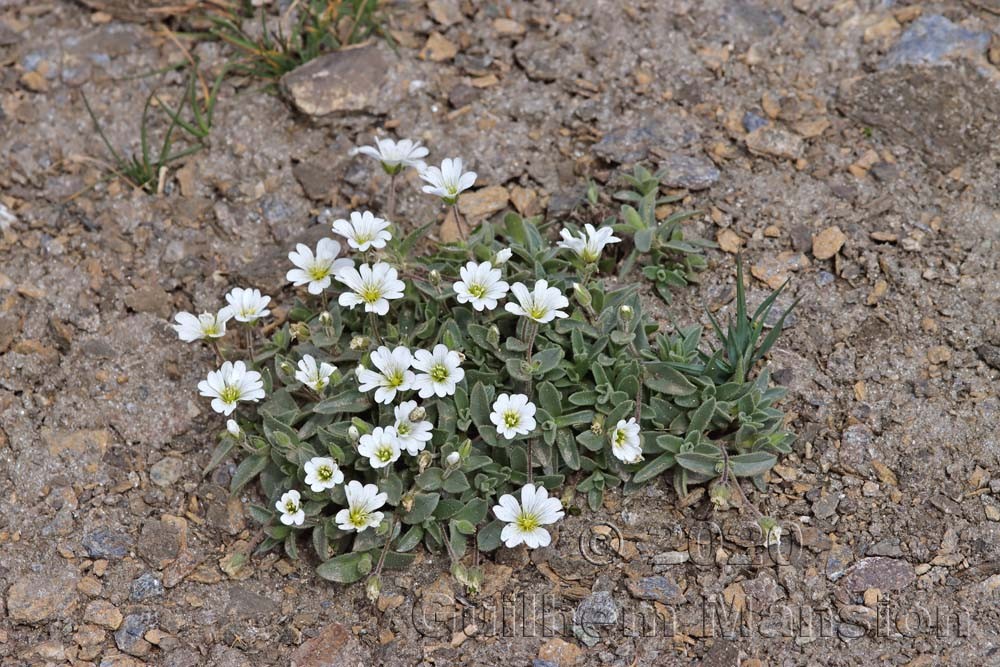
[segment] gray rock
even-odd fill
[[[74,570],[69,569],[58,572],[47,572],[43,574],[32,574],[25,577],[17,577],[7,592],[6,610],[10,619],[18,623],[37,623],[62,616],[71,612],[77,601],[77,592],[76,585],[78,577]]]
[[[605,132],[601,140],[592,147],[593,152],[606,161],[624,164],[629,164],[645,160],[653,148],[659,149],[665,153],[678,150],[693,143],[698,137],[698,133],[687,123],[673,116],[664,116],[642,123],[631,121],[612,128]]]
[[[990,34],[986,32],[974,32],[956,25],[942,15],[925,15],[914,21],[904,33],[896,44],[885,56],[878,67],[884,69],[905,65],[932,65],[939,64],[956,55],[977,55],[985,51],[990,41]]]
[[[553,81],[559,78],[567,78],[571,79],[586,67],[586,62],[582,54],[552,39],[534,35],[529,35],[514,48],[514,55],[516,62],[525,72],[530,79],[538,81]]]
[[[903,553],[900,544],[900,538],[887,538],[876,543],[869,547],[866,555],[873,556],[902,557]]]
[[[758,128],[747,135],[745,139],[746,145],[749,151],[755,154],[792,160],[796,160],[802,157],[804,150],[804,143],[801,137],[780,128],[767,125]]]
[[[744,129],[748,132],[752,132],[757,129],[765,126],[769,124],[769,120],[752,111],[747,111],[742,118],[742,122]]]
[[[916,576],[913,566],[905,560],[883,557],[869,557],[859,561],[849,568],[844,577],[843,584],[848,591],[859,592],[873,587],[883,591],[901,590],[914,582]]]
[[[168,456],[161,459],[151,466],[149,473],[150,479],[155,485],[162,487],[168,487],[174,484],[181,476],[183,469],[183,461],[176,457]]]
[[[980,358],[987,364],[995,369],[1000,370],[1000,346],[990,345],[986,343],[975,348],[976,351]]]
[[[862,424],[854,424],[845,429],[841,436],[841,444],[838,454],[839,461],[845,470],[854,473],[865,473],[870,466],[871,450],[874,439],[874,435],[870,428]]]
[[[365,655],[358,641],[347,625],[336,623],[331,623],[321,629],[318,635],[306,641],[296,648],[291,657],[291,663],[299,667],[354,667],[355,665],[367,663],[369,658]]]
[[[132,540],[129,535],[101,528],[86,534],[82,540],[82,544],[89,557],[113,560],[122,558],[127,555],[132,546]]]
[[[823,519],[827,519],[834,515],[841,498],[840,493],[828,493],[820,498],[813,504],[812,509],[814,516]]]
[[[181,533],[177,525],[155,519],[150,519],[144,522],[138,542],[136,551],[150,566],[157,568],[161,568],[168,562],[175,559],[180,551],[181,541]]]
[[[155,626],[157,621],[155,613],[148,611],[128,614],[124,619],[120,627],[114,634],[115,643],[120,650],[131,655],[141,656],[146,654],[151,646],[143,638],[146,632]]]
[[[574,612],[573,623],[574,634],[583,642],[589,646],[595,645],[600,639],[601,626],[612,626],[617,622],[619,614],[619,608],[610,591],[601,591],[592,594],[580,602]]]
[[[152,573],[148,572],[133,580],[130,589],[130,597],[132,601],[137,602],[164,595],[164,588],[161,579]]]
[[[707,189],[719,180],[720,172],[712,161],[703,156],[670,155],[660,162],[659,168],[663,175],[662,183],[668,187],[675,188],[683,188],[694,191]]]
[[[854,560],[854,554],[849,546],[841,544],[837,544],[831,548],[827,556],[826,571],[827,578],[832,581],[836,581],[844,576],[850,563]]]
[[[666,605],[677,605],[685,603],[685,597],[678,584],[671,578],[664,576],[653,576],[628,581],[627,586],[629,591],[633,597],[645,600],[654,600]]]

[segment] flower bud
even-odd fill
[[[310,331],[307,323],[303,322],[296,322],[290,325],[290,331],[293,338],[302,342],[308,341],[310,337]]]
[[[371,575],[366,582],[366,595],[371,602],[375,602],[380,598],[381,582],[379,575]]]
[[[433,455],[428,450],[422,451],[418,457],[418,466],[419,472],[423,472],[432,463]]]
[[[715,482],[711,485],[709,493],[711,502],[716,509],[724,510],[729,508],[729,501],[732,495],[732,491],[728,483]]]
[[[439,285],[441,282],[441,275],[439,271],[433,268],[428,275],[428,279],[431,284],[435,286]]]
[[[590,429],[593,434],[599,436],[604,433],[604,416],[600,414],[597,414],[591,424]]]
[[[404,511],[409,512],[412,510],[413,505],[415,501],[415,494],[412,490],[403,495],[400,500],[400,504]]]
[[[589,291],[578,282],[574,282],[572,287],[575,299],[585,309],[589,308],[592,304],[592,296]]]
[[[472,443],[470,439],[466,439],[460,447],[458,451],[460,455],[463,459],[468,457],[471,453]]]
[[[360,431],[355,425],[351,425],[348,430],[348,437],[351,443],[356,444],[360,439]]]
[[[423,406],[418,406],[412,410],[408,416],[409,421],[414,422],[419,422],[424,420],[426,416],[426,410]]]
[[[498,327],[494,324],[489,327],[487,334],[487,341],[493,346],[498,346],[500,339],[500,331]]]
[[[332,317],[329,311],[323,311],[319,317],[319,321],[322,325],[327,326],[332,323]]]
[[[457,354],[459,358],[460,363],[464,363],[466,359],[466,355],[461,351],[456,351]]]
[[[504,264],[511,258],[512,254],[512,250],[509,248],[504,248],[496,253],[493,259],[493,266],[500,266]]]
[[[291,363],[287,361],[283,361],[280,365],[280,369],[284,374],[288,375],[293,373],[294,369]]]
[[[449,466],[454,466],[458,465],[461,460],[461,455],[457,452],[452,452],[447,456],[446,461]]]
[[[763,542],[763,547],[776,546],[780,546],[780,541],[782,533],[781,527],[773,517],[762,517],[758,519],[758,524],[762,531],[764,537]]]
[[[234,419],[229,419],[226,424],[228,432],[235,437],[239,437],[243,434],[242,430],[238,424]]]
[[[634,313],[632,307],[626,304],[619,307],[619,315],[622,321],[626,323],[632,320]]]
[[[368,348],[370,342],[368,338],[363,336],[354,336],[350,342],[350,349],[354,351],[358,351],[363,350]]]

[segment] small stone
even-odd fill
[[[176,559],[182,547],[182,534],[183,528],[176,522],[164,520],[150,519],[144,522],[136,548],[137,554],[153,567],[161,569],[169,562]]]
[[[156,623],[156,615],[152,612],[141,612],[126,615],[118,631],[114,633],[115,642],[119,649],[133,656],[141,657],[147,654],[152,646],[143,637]]]
[[[776,256],[768,255],[759,262],[751,266],[751,274],[756,278],[767,284],[772,289],[777,289],[788,280],[790,272],[809,266],[810,262],[804,254],[791,251],[783,251]]]
[[[717,233],[716,240],[719,245],[720,249],[727,253],[733,254],[737,254],[740,250],[744,241],[740,236],[730,229],[726,228],[721,230]]]
[[[168,319],[174,311],[173,305],[169,296],[163,289],[157,286],[145,286],[137,289],[125,297],[125,304],[135,312],[153,314],[164,319]]]
[[[912,23],[882,61],[879,67],[888,68],[903,65],[916,65],[939,64],[956,55],[969,55],[975,57],[984,52],[988,47],[990,40],[990,32],[973,32],[955,24],[943,16],[935,14],[921,17]]]
[[[132,546],[131,538],[127,534],[115,532],[104,528],[83,535],[82,545],[89,557],[105,559],[120,559],[127,555]]]
[[[460,9],[458,0],[428,0],[427,7],[432,18],[438,23],[446,27],[463,21],[464,17]]]
[[[116,606],[105,600],[95,600],[88,603],[84,613],[84,621],[99,626],[112,630],[118,629],[123,620],[123,616]]]
[[[539,212],[537,204],[538,200],[538,193],[533,189],[516,185],[511,188],[510,195],[510,201],[518,212],[523,216],[532,216]]]
[[[816,502],[813,503],[812,510],[815,517],[822,519],[828,519],[834,515],[841,498],[841,495],[837,493],[827,493],[819,498]]]
[[[672,579],[666,576],[654,576],[638,579],[630,579],[627,583],[628,590],[633,597],[644,600],[653,600],[666,605],[677,605],[685,603],[685,597],[678,584]]]
[[[806,139],[809,139],[821,136],[831,125],[831,121],[825,117],[816,118],[799,121],[793,124],[793,128],[797,134]]]
[[[654,565],[674,565],[683,563],[688,561],[690,557],[689,553],[686,551],[668,551],[666,552],[662,552],[653,556],[653,561]]]
[[[159,597],[164,594],[164,587],[161,580],[151,573],[148,572],[133,580],[130,589],[130,597],[133,602],[140,602],[152,598]]]
[[[932,364],[939,364],[944,363],[950,360],[952,355],[951,349],[943,345],[931,347],[927,352],[927,359]]]
[[[22,85],[29,91],[38,93],[47,92],[49,88],[46,78],[36,71],[30,71],[23,74],[20,80]]]
[[[100,581],[95,576],[87,575],[80,580],[77,585],[77,589],[82,593],[90,597],[95,597],[101,594],[103,587]]]
[[[872,608],[875,608],[881,598],[881,591],[876,588],[870,588],[865,591],[863,597],[865,606]]]
[[[61,572],[47,572],[43,574],[33,574],[23,577],[17,577],[7,592],[7,615],[15,622],[33,624],[53,618],[58,618],[71,612],[77,601],[76,576],[75,572],[69,570]]]
[[[854,560],[854,554],[850,547],[840,544],[836,544],[830,550],[827,555],[826,572],[826,577],[832,581],[836,581],[844,576],[850,563]]]
[[[704,190],[710,187],[719,180],[720,172],[713,162],[704,156],[675,155],[666,156],[659,164],[660,171],[663,175],[662,183],[666,186],[672,188],[682,188],[694,191]]]
[[[493,22],[493,27],[499,34],[511,36],[523,35],[526,31],[525,27],[516,21],[505,18],[496,18]]]
[[[96,625],[84,624],[79,627],[73,637],[74,641],[81,647],[95,646],[103,643],[106,635],[105,631]]]
[[[318,57],[284,75],[281,80],[281,88],[299,112],[315,117],[362,112],[376,112],[392,108],[406,94],[408,84],[404,85],[405,76],[397,68],[398,59],[393,60],[393,55],[376,42],[368,46],[336,51]]]
[[[424,46],[420,51],[418,55],[421,59],[436,62],[444,62],[452,59],[458,54],[458,46],[436,31],[430,34],[427,41]]]
[[[173,485],[181,476],[183,469],[183,461],[176,457],[167,456],[161,459],[151,466],[149,473],[150,479],[155,485],[162,487],[168,487]]]
[[[902,28],[896,17],[890,14],[885,17],[876,23],[866,28],[863,38],[865,43],[888,38],[898,34]]]
[[[297,667],[355,667],[359,664],[369,664],[369,656],[365,655],[359,643],[347,625],[336,623],[331,623],[323,628],[316,637],[308,640],[295,649],[291,656],[290,662]]]
[[[583,652],[576,644],[569,642],[557,637],[551,639],[546,642],[539,648],[538,659],[543,662],[557,665],[560,667],[567,667],[578,664],[583,656]]]
[[[804,144],[802,138],[779,128],[768,125],[758,128],[747,135],[745,139],[746,146],[751,153],[791,160],[796,160],[802,157],[804,150]]]
[[[841,444],[838,454],[839,462],[848,472],[863,473],[867,470],[871,456],[871,450],[874,439],[874,435],[870,428],[862,424],[854,424],[845,429],[841,435]]]
[[[742,117],[741,122],[743,127],[746,132],[752,132],[769,124],[768,120],[751,111],[747,111]]]
[[[503,210],[508,205],[509,197],[506,189],[501,186],[490,186],[476,191],[463,193],[459,199],[459,208],[462,214],[467,218],[469,223],[475,223]]]
[[[823,260],[829,259],[836,255],[844,244],[847,238],[845,234],[836,226],[832,226],[825,229],[813,237],[812,250],[813,254],[816,259]]]
[[[883,591],[889,591],[902,590],[914,582],[915,574],[913,566],[905,560],[882,557],[869,557],[861,560],[856,563],[846,572],[843,583],[847,590],[854,592],[859,592],[871,588],[877,588]]]

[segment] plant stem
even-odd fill
[[[469,231],[465,223],[464,218],[460,212],[457,199],[453,205],[452,203],[452,208],[460,235],[463,241],[468,239]]]
[[[396,184],[398,173],[392,173],[390,176],[387,210],[387,218],[391,223],[395,218],[396,192]]]
[[[529,326],[528,335],[527,347],[525,360],[528,368],[528,378],[526,386],[526,394],[530,399],[532,392],[532,382],[531,367],[534,345],[538,331],[538,323],[532,320]],[[529,485],[533,483],[533,449],[534,437],[529,437],[527,441],[527,476]]]
[[[211,344],[219,360],[223,363],[227,361],[225,356],[222,352],[218,340],[213,338],[211,341]]]
[[[373,334],[375,338],[380,345],[385,344],[380,334],[378,324],[378,320],[376,315],[373,311],[369,311],[369,317],[372,329]]]
[[[374,576],[379,576],[381,572],[391,543],[396,522],[394,515],[390,525],[385,545],[384,545],[374,572]]]
[[[254,338],[253,331],[253,323],[248,323],[245,328],[247,349],[249,354],[251,363],[253,362],[255,355],[254,345],[253,338]]]

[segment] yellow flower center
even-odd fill
[[[220,393],[220,399],[225,403],[234,403],[238,401],[241,395],[241,391],[238,387],[231,385],[226,385]]]
[[[515,523],[520,530],[524,532],[530,532],[537,528],[541,525],[539,519],[536,515],[524,512],[523,512],[518,515]]]
[[[320,466],[316,471],[316,475],[318,479],[325,482],[331,480],[333,476],[333,470],[328,466]]]
[[[404,375],[403,371],[397,369],[390,372],[390,374],[386,376],[386,383],[389,388],[398,388],[404,383]]]
[[[527,309],[528,315],[531,319],[540,320],[544,318],[548,313],[548,308],[533,304]]]
[[[307,273],[312,281],[320,281],[328,277],[331,267],[313,264],[307,271]]]
[[[300,509],[297,503],[291,500],[287,500],[285,504],[285,514],[295,514]]]
[[[616,429],[614,436],[614,444],[616,447],[620,447],[624,446],[626,439],[626,432],[622,429]]]
[[[407,422],[398,422],[396,429],[398,434],[403,436],[411,434],[411,425]]]
[[[348,522],[353,526],[359,528],[365,526],[367,521],[368,513],[360,508],[353,508],[349,510]]]
[[[430,370],[429,374],[432,380],[436,383],[440,383],[446,381],[449,376],[448,368],[442,364],[435,364]]]
[[[513,410],[504,411],[503,418],[504,423],[507,428],[516,428],[520,423],[520,416],[518,412]]]
[[[366,285],[362,287],[359,295],[366,304],[373,304],[382,298],[382,291],[376,286]]]
[[[380,462],[387,463],[391,461],[395,452],[391,446],[383,446],[375,452],[375,456]]]
[[[486,288],[481,284],[475,283],[468,286],[468,290],[469,294],[476,298],[483,298],[486,293]]]

